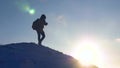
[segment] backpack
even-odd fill
[[[33,21],[32,28],[34,30],[36,30],[38,26],[39,20],[40,19],[35,19],[37,20]]]

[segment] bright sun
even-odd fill
[[[102,57],[100,57],[104,55],[101,55],[101,52],[98,46],[100,45],[95,39],[91,38],[86,37],[88,38],[83,38],[80,40],[76,42],[74,49],[71,54],[72,56],[79,60],[81,64],[86,66],[89,65],[94,64],[92,65],[97,65],[97,66],[101,63]]]

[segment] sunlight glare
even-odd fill
[[[86,66],[91,65],[98,65],[96,66],[100,65],[102,58],[101,59],[101,55],[102,57],[101,52],[98,46],[100,46],[100,42],[99,44],[95,39],[91,38],[84,38],[80,39],[80,40],[76,42],[74,49],[71,54],[72,56],[79,60],[81,64]]]

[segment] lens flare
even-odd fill
[[[31,15],[35,14],[35,10],[34,9],[30,9],[29,12]]]
[[[16,5],[19,7],[17,8],[21,10],[21,11],[29,13],[30,15],[34,15],[36,11],[34,10],[36,9],[31,8],[31,6],[26,2],[21,2],[23,1],[19,2],[16,2]]]
[[[25,7],[24,5],[24,10],[30,14],[33,15],[35,14],[35,9],[30,8],[30,6],[26,5]]]

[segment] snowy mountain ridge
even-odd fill
[[[2,45],[0,47],[0,68],[81,68],[81,67],[77,60],[72,57],[68,55],[64,54],[61,52],[51,49],[51,48],[40,45],[38,45],[34,43],[16,43],[12,44]]]

